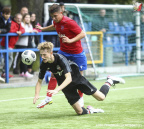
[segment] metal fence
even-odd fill
[[[10,55],[7,53],[12,52],[22,52],[28,49],[35,51],[39,51],[38,50],[37,48],[33,48],[19,49],[13,49],[11,50],[8,48],[9,36],[19,36],[15,33],[8,33],[6,34],[0,34],[0,37],[5,37],[5,49],[0,49],[0,53],[6,53],[5,65],[6,67],[5,66],[6,79],[6,83],[9,83],[9,59],[8,55]],[[44,36],[47,35],[57,35],[57,32],[41,32],[37,33],[25,33],[20,36],[40,36],[40,42],[43,42],[44,40]],[[59,49],[59,47],[56,48],[55,46],[54,51],[58,51]]]
[[[118,48],[123,47],[124,49],[125,50],[121,49],[124,51],[119,51],[115,52],[118,53],[123,52],[125,55],[125,65],[128,65],[128,61],[129,59],[128,55],[129,49],[127,48],[134,46],[136,46],[136,43],[130,44],[128,42],[128,38],[127,40],[129,33],[127,32],[119,32],[119,34],[124,35],[125,39],[125,43],[123,44],[115,44],[111,42],[110,41],[110,45],[108,41],[103,41],[103,49],[104,47],[103,55],[103,59],[102,63],[103,61],[102,67],[106,66],[106,62],[107,64],[105,57],[105,52],[106,54],[106,56],[108,56],[109,58],[108,57],[108,61],[111,61],[113,57],[114,54],[110,54],[110,50],[108,49],[108,50],[107,54],[106,52],[108,47],[109,48],[112,48],[111,50],[112,52],[114,48]],[[9,35],[10,36],[17,36],[17,34],[15,33],[9,33],[5,34],[0,34],[0,37],[5,37],[5,49],[0,49],[0,53],[6,53],[5,67],[6,77],[6,83],[9,83],[9,56],[8,58],[9,52],[22,52],[28,49],[35,51],[39,51],[38,50],[37,48],[33,48],[17,49],[12,49],[12,50],[8,48]],[[37,33],[25,33],[20,36],[39,36],[40,39],[39,42],[43,42],[44,40],[44,36],[47,35],[57,35],[57,32],[41,32]],[[58,51],[59,49],[59,47],[55,47],[54,50],[54,51]],[[115,32],[107,32],[107,34],[111,33],[110,34],[114,33],[115,35]],[[141,44],[143,49],[141,50],[144,50],[144,44]],[[135,31],[131,31],[130,33],[136,33]],[[109,55],[112,57],[109,57],[108,55]]]

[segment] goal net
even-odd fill
[[[96,67],[93,68],[99,69],[97,68],[99,67],[108,67],[119,66],[117,67],[132,65],[137,65],[137,60],[144,61],[144,38],[143,34],[144,28],[144,14],[140,12],[140,37],[137,36],[140,40],[140,51],[141,59],[140,59],[136,56],[138,47],[136,46],[136,27],[139,26],[136,22],[136,18],[137,12],[134,11],[132,5],[88,5],[84,6],[77,5],[77,7],[67,6],[66,9],[67,9],[69,14],[73,19],[77,21],[77,23],[84,27],[85,31],[89,33],[88,35],[87,33],[88,42],[87,42],[90,47],[90,51],[92,52],[92,57],[94,58],[88,58],[89,56],[87,55],[88,61],[88,65],[92,64],[92,59]],[[95,32],[102,32],[103,30],[103,38],[102,42],[103,50],[103,60],[104,61],[100,62],[95,61],[95,54],[100,55],[101,51],[98,51],[97,47],[99,48],[101,42],[97,43],[92,43],[94,38],[91,37],[93,37],[92,33]],[[94,37],[98,37],[97,33]],[[82,18],[82,23],[81,20],[81,16]],[[123,71],[118,71],[121,72]]]
[[[71,18],[75,20],[81,27],[87,33],[86,38],[82,39],[82,44],[87,57],[88,70],[86,70],[85,75],[87,76],[91,76],[96,77],[98,74],[98,69],[100,68],[107,67],[111,67],[118,66],[118,67],[131,65],[132,64],[136,64],[137,59],[136,55],[137,51],[136,42],[136,12],[134,12],[133,7],[132,5],[107,5],[85,4],[67,4],[66,2],[65,6],[66,10],[66,15]],[[144,61],[144,38],[143,33],[144,27],[142,28],[141,29],[141,36],[140,40],[141,50],[140,55],[141,53],[141,59],[139,59],[140,61]],[[48,4],[44,6],[46,7],[51,5],[52,4]],[[144,17],[141,12],[141,18]]]

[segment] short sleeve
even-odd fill
[[[70,31],[74,32],[76,35],[81,33],[82,30],[78,24],[73,20],[69,21],[69,24],[68,24]]]
[[[42,61],[42,64],[40,66],[39,79],[43,79],[47,70],[47,69],[44,65]]]

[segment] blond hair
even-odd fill
[[[53,50],[53,43],[49,42],[43,42],[39,44],[37,48],[40,50],[41,50],[47,49],[49,52],[49,49],[51,53]]]

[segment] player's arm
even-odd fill
[[[33,103],[34,105],[39,98],[39,94],[41,89],[42,79],[38,79],[35,89],[35,96],[33,100]]]
[[[44,31],[51,31],[55,30],[55,28],[53,24],[51,25],[50,25],[46,27],[42,27],[38,25],[34,26],[38,29]]]
[[[62,42],[65,43],[72,43],[80,40],[86,36],[84,35],[86,35],[84,31],[81,31],[78,35],[71,39],[70,40],[67,36],[63,36],[62,38]]]
[[[72,80],[71,73],[70,72],[65,74],[65,79],[61,85],[57,88],[56,89],[57,92],[61,91],[63,89],[69,84],[73,81]]]
[[[53,95],[56,94],[63,89],[69,84],[73,81],[72,80],[71,73],[69,72],[65,74],[65,80],[63,82],[59,87],[54,90],[48,90],[47,92]]]

